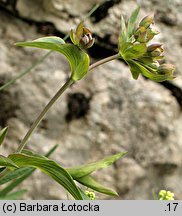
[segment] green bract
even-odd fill
[[[137,79],[140,73],[144,76],[152,80],[157,82],[161,82],[166,80],[170,80],[174,78],[173,74],[174,70],[174,66],[164,65],[159,66],[158,60],[162,59],[164,56],[162,55],[163,51],[162,44],[157,43],[147,46],[147,43],[152,40],[154,36],[158,34],[159,32],[150,26],[155,22],[153,21],[154,15],[145,16],[139,24],[139,28],[135,29],[135,24],[139,11],[139,7],[132,13],[127,26],[123,16],[121,23],[122,30],[120,35],[118,44],[120,56],[122,57],[129,66],[131,72],[134,79]]]
[[[88,71],[89,66],[90,62],[89,56],[82,50],[77,46],[73,44],[66,44],[63,39],[60,38],[55,36],[50,36],[46,37],[40,38],[30,42],[19,42],[15,44],[18,46],[26,46],[33,47],[50,50],[55,51],[62,53],[66,57],[69,62],[71,70],[71,78],[75,81],[82,79],[86,74]]]

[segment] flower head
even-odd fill
[[[160,65],[158,61],[164,58],[163,52],[164,52],[162,44],[158,43],[154,43],[150,45],[147,44],[153,39],[155,35],[159,34],[159,31],[153,27],[154,21],[154,15],[149,15],[143,18],[136,29],[134,23],[138,15],[139,9],[136,9],[132,14],[128,22],[128,27],[125,21],[122,17],[122,29],[121,34],[119,40],[119,51],[121,56],[126,62],[129,66],[131,72],[134,79],[137,79],[140,73],[144,76],[148,78],[157,82],[162,82],[166,80],[170,80],[174,78],[173,74],[175,67],[170,64],[166,64]]]
[[[85,193],[90,199],[91,200],[95,200],[96,198],[95,193],[87,190],[86,189]]]
[[[92,36],[92,34],[90,30],[88,28],[84,27],[83,22],[81,22],[78,26],[75,33],[74,31],[73,33],[73,30],[71,30],[70,35],[71,40],[73,43],[74,44],[80,47],[80,48],[84,48],[85,49],[89,48],[94,44],[94,40],[95,40]]]
[[[160,190],[159,193],[159,200],[174,200],[174,193],[173,193],[169,191],[164,190]]]

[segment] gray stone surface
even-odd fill
[[[169,90],[158,84],[145,79],[141,77],[136,81],[132,79],[129,69],[122,62],[114,61],[101,66],[89,73],[85,79],[73,85],[53,107],[46,116],[44,121],[32,136],[28,144],[29,148],[42,153],[47,152],[54,144],[59,143],[59,148],[51,157],[66,167],[98,160],[108,155],[128,150],[128,155],[109,168],[95,173],[94,176],[100,181],[116,190],[120,195],[118,199],[152,199],[152,190],[169,189],[173,191],[178,199],[182,198],[181,176],[182,158],[182,146],[181,142],[182,120],[181,111],[178,103]],[[22,138],[37,115],[68,77],[69,71],[69,66],[64,57],[57,53],[52,53],[46,61],[7,90],[0,94],[1,110],[0,108],[1,124],[9,125],[8,137],[2,148],[1,152],[7,154],[15,150]],[[1,11],[0,16],[0,58],[1,62],[0,75],[1,84],[28,66],[46,52],[36,49],[15,47],[13,43],[17,41],[27,41],[43,36],[36,31],[35,25],[28,24],[20,18],[18,19],[5,12]],[[25,17],[33,20],[53,22],[60,31],[65,33],[72,24],[76,23],[82,14],[87,12],[97,1],[88,1],[80,6],[79,1],[74,1],[73,10],[70,10],[70,1],[42,1],[31,1],[19,0],[17,7],[20,17]],[[142,16],[151,11],[151,4],[154,4],[153,10],[159,10],[158,19],[158,25],[162,33],[160,40],[166,42],[167,58],[177,65],[178,76],[175,82],[181,85],[180,64],[180,57],[181,47],[178,43],[180,39],[180,31],[179,26],[181,21],[178,15],[179,7],[175,7],[180,1],[172,2],[174,12],[171,12],[171,20],[177,19],[179,23],[168,27],[161,22],[160,10],[166,12],[164,7],[157,8],[159,2],[153,1],[138,1],[143,5]],[[36,172],[30,179],[23,183],[23,187],[29,187],[29,192],[23,197],[27,199],[65,199],[66,195],[59,185],[40,172]],[[123,1],[118,5],[114,6],[110,9],[107,17],[93,25],[94,32],[103,38],[108,32],[112,35],[109,42],[116,43],[119,25],[118,21],[121,13],[128,15],[131,9],[135,8],[136,2],[132,1]],[[67,104],[70,93],[81,93],[90,100],[90,108],[84,117],[67,122],[65,118],[68,111]],[[74,15],[73,19],[68,22],[69,14]],[[175,49],[172,56],[170,45]],[[109,198],[99,194],[98,198]],[[63,15],[58,11],[64,11]],[[168,32],[172,31],[173,35]]]

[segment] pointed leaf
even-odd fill
[[[134,70],[138,71],[140,73],[144,76],[156,82],[162,82],[164,81],[173,79],[174,77],[168,74],[160,75],[152,71],[148,69],[138,62],[137,62],[133,60],[128,60],[130,61],[127,61],[130,66],[130,68],[134,68]]]
[[[6,167],[9,168],[13,168],[11,167],[15,168],[18,168],[18,166],[10,159],[4,156],[0,155],[0,166]]]
[[[118,194],[116,192],[111,189],[104,186],[97,182],[90,176],[84,176],[78,179],[77,180],[77,181],[85,186],[90,188],[98,192],[113,196],[117,196]]]
[[[7,185],[4,189],[0,191],[0,196],[4,196],[19,185],[22,182],[27,178],[37,169],[34,168],[26,167],[22,167],[18,169],[16,169],[12,171],[8,174],[2,178],[0,180],[1,184],[6,183],[9,181],[14,180],[14,181]],[[55,145],[44,155],[47,157],[48,157],[55,151],[58,146],[59,145]]]
[[[69,168],[67,168],[67,170],[76,181],[77,179],[90,174],[95,171],[102,168],[105,168],[111,165],[117,160],[123,156],[127,154],[127,152],[123,152],[112,156],[106,157],[105,159],[92,163],[85,165]]]
[[[131,59],[136,59],[142,56],[146,53],[147,49],[147,48],[146,44],[142,43],[140,44],[134,44],[132,47],[131,45],[128,49],[127,48],[123,54],[123,58],[126,60]]]
[[[127,60],[129,61],[126,61],[128,64],[130,68],[130,69],[133,79],[137,80],[139,76],[140,72],[139,68],[134,64],[132,63],[134,62]]]
[[[131,37],[132,36],[135,25],[136,20],[138,16],[140,9],[140,7],[137,7],[133,12],[131,16],[130,17],[128,24],[128,37]]]
[[[10,181],[20,177],[28,173],[33,169],[29,167],[22,167],[17,169],[16,169],[12,171],[0,179],[0,185],[4,184]]]
[[[0,196],[0,200],[15,200],[21,198],[24,194],[25,193],[28,191],[24,189],[21,190],[17,191],[9,194],[5,196]]]
[[[0,146],[2,144],[6,136],[8,129],[6,126],[5,128],[3,128],[0,132]]]
[[[8,155],[10,159],[19,166],[22,167],[32,167],[40,169],[42,171],[48,175],[56,181],[61,185],[76,199],[83,199],[78,188],[72,178],[70,174],[63,168],[58,164],[52,160],[43,158],[40,157],[27,155],[19,153],[15,153],[15,154]]]
[[[123,44],[127,42],[127,37],[126,24],[123,16],[122,15],[121,22],[121,33],[119,37],[119,44],[118,42],[119,52],[120,50],[122,54],[122,48]]]
[[[76,31],[76,35],[78,39],[80,39],[83,33],[84,22],[82,21],[77,27]]]
[[[15,44],[18,46],[26,46],[39,48],[51,50],[59,52],[66,56],[66,57],[69,62],[71,70],[72,75],[71,75],[73,80],[76,81],[81,79],[85,76],[88,71],[89,66],[90,62],[89,56],[82,50],[75,45],[73,44],[65,44],[64,40],[58,37],[54,37],[50,36],[52,37],[46,37],[40,38],[31,42],[19,42]]]

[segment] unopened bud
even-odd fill
[[[146,28],[144,27],[138,27],[135,32],[134,37],[138,42],[145,43],[146,41],[146,33],[147,35]]]
[[[175,66],[171,64],[163,64],[159,66],[157,70],[157,73],[161,75],[165,75],[169,74],[169,75],[173,73],[175,69]]]
[[[152,44],[147,47],[147,52],[150,56],[155,57],[160,56],[163,52],[164,51],[162,45],[163,44],[157,43],[153,44]]]
[[[150,52],[151,52],[157,49],[161,49],[161,51],[163,51],[162,44],[160,43],[154,43],[156,44],[152,44],[147,47],[147,51]]]
[[[93,45],[94,41],[94,38],[92,38],[92,34],[89,29],[88,29],[84,27],[83,28],[83,33],[81,37],[79,43],[80,41],[80,45],[84,48],[89,48]]]
[[[83,22],[81,22],[78,26],[76,30],[76,33],[73,32],[73,30],[71,30],[70,35],[71,41],[72,39],[73,44],[77,45],[81,48],[89,48],[93,45],[94,41],[94,38],[92,38],[92,32],[91,34],[90,30],[83,26]]]
[[[141,43],[146,43],[153,39],[153,37],[158,34],[160,33],[156,30],[150,28],[146,28],[142,26],[137,29],[136,30],[134,36],[137,41]]]
[[[152,24],[154,23],[154,14],[150,14],[152,15],[149,15],[143,18],[139,24],[140,27],[144,27],[147,28]]]

